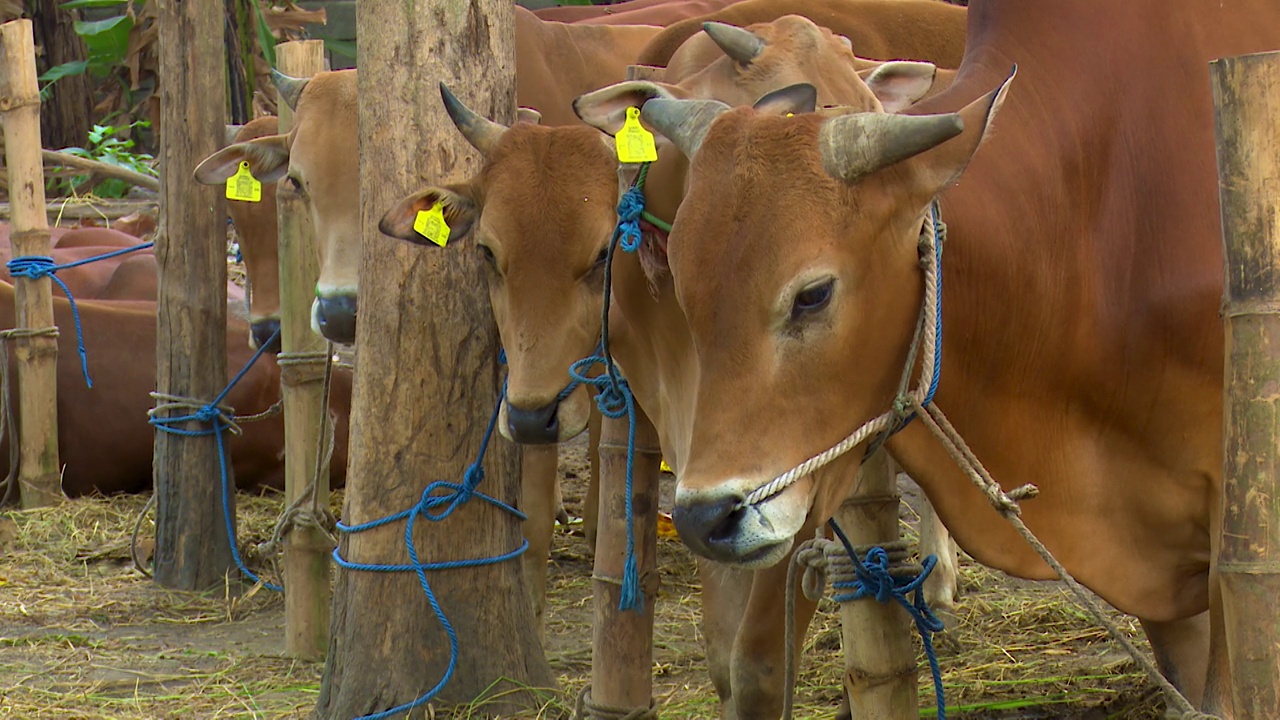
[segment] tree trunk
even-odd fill
[[[357,346],[361,348],[353,394],[349,470],[344,519],[348,525],[372,521],[416,505],[426,484],[439,478],[460,483],[465,467],[474,460],[500,388],[497,333],[487,301],[479,257],[468,248],[424,248],[381,236],[376,228],[381,215],[396,200],[425,184],[458,182],[478,169],[478,157],[447,119],[436,83],[443,80],[475,110],[509,124],[514,118],[514,15],[510,0],[426,1],[364,0],[356,7],[360,44],[359,109],[363,251]],[[442,678],[450,660],[449,642],[414,573],[383,573],[342,569],[338,572],[330,649],[316,716],[343,720],[415,700]],[[520,562],[515,561],[428,573],[441,608],[458,632],[459,656],[455,674],[437,698],[449,704],[513,689],[500,678],[536,688],[556,684],[541,650]],[[488,557],[508,552],[523,544],[519,521],[475,498],[438,523],[419,516],[414,537],[422,563]],[[363,563],[407,563],[403,521],[343,538],[339,551],[346,560]],[[513,506],[520,496],[515,447],[494,436],[479,489]],[[482,712],[506,716],[537,701],[523,692],[484,705]]]
[[[1276,191],[1280,170],[1280,52],[1221,59],[1210,64],[1215,110],[1221,212],[1226,266],[1224,296],[1226,359],[1224,397],[1225,445],[1221,550],[1217,561],[1231,670],[1232,697],[1237,718],[1280,717],[1280,618],[1275,609],[1275,598],[1280,595],[1280,454],[1276,451],[1280,430],[1280,401],[1275,390],[1280,384],[1280,316],[1280,199]]]
[[[192,176],[197,163],[220,148],[225,134],[225,69],[223,59],[223,11],[220,3],[158,0],[160,92],[163,128],[160,147],[161,213],[155,248],[159,271],[157,345],[157,392],[210,403],[227,382],[226,353],[227,310],[225,238],[226,214],[223,188],[199,185]],[[223,515],[218,451],[214,437],[186,437],[156,430],[153,467],[157,505],[155,580],[163,586],[200,591],[221,583],[232,562]],[[207,429],[208,423],[185,423],[193,430]],[[192,410],[168,411],[170,416],[191,414]],[[234,492],[225,501],[234,503]]]
[[[94,104],[88,74],[82,74],[62,78],[52,86],[50,98],[43,103],[41,114],[41,131],[44,147],[56,149],[85,146],[90,125],[90,112]],[[37,73],[42,74],[51,68],[65,63],[85,60],[87,56],[84,43],[74,29],[74,22],[80,19],[78,11],[62,10],[57,2],[30,2],[30,16],[34,24],[35,42],[42,52],[37,58]]]

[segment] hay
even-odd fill
[[[0,521],[0,657],[0,717],[141,718],[306,718],[318,696],[322,665],[283,658],[282,601],[266,591],[237,594],[238,584],[205,595],[164,591],[130,567],[127,538],[146,497],[80,498],[55,508],[6,513]],[[1055,584],[1017,581],[964,561],[958,615],[937,637],[951,718],[1160,718],[1162,705],[1149,684]],[[715,718],[719,709],[706,672],[699,628],[698,579],[694,559],[677,541],[659,541],[663,573],[655,629],[654,693],[663,718]],[[547,654],[562,683],[558,693],[542,693],[542,704],[519,717],[567,718],[590,673],[590,560],[581,534],[559,529],[550,568]],[[808,636],[798,684],[797,717],[830,717],[839,703],[843,671],[835,603],[824,601]],[[282,504],[280,496],[238,496],[241,547],[267,540]],[[566,499],[571,511],[580,507],[586,466],[578,457],[566,463]],[[438,718],[484,717],[484,704],[429,712]],[[926,670],[920,680],[922,716],[930,716],[932,691]],[[1141,635],[1135,621],[1120,616],[1127,633]],[[142,536],[154,532],[147,521]]]

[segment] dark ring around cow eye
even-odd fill
[[[481,244],[477,244],[477,249],[480,253],[486,262],[492,266],[496,266],[496,259],[493,252],[487,245]]]
[[[807,287],[797,293],[793,301],[791,316],[793,320],[798,319],[802,316],[815,313],[823,309],[829,304],[833,294],[834,284],[834,279],[828,279]]]

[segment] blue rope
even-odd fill
[[[937,563],[937,556],[931,555],[924,557],[920,574],[913,578],[894,577],[890,574],[888,553],[881,547],[873,547],[863,559],[858,557],[850,542],[833,518],[827,522],[842,544],[851,560],[857,577],[853,580],[833,582],[833,589],[850,591],[832,596],[838,603],[872,597],[883,604],[893,601],[901,605],[911,617],[920,635],[933,679],[938,720],[945,720],[945,700],[940,668],[932,641],[932,634],[945,629],[944,623],[932,613],[923,594],[923,585]],[[915,592],[914,599],[907,599],[907,593]]]
[[[280,333],[278,328],[270,340],[259,348],[245,365],[213,401],[186,415],[167,417],[150,417],[148,422],[158,430],[172,434],[188,437],[214,436],[217,447],[220,468],[223,514],[232,557],[241,573],[255,583],[261,582],[268,590],[279,592],[283,589],[278,585],[260,580],[244,563],[238,550],[231,508],[231,493],[226,449],[223,431],[230,427],[231,421],[218,406],[259,359]],[[202,429],[192,429],[177,427],[180,423],[193,422],[209,423],[210,427]]]
[[[51,256],[21,256],[12,258],[5,264],[12,277],[24,277],[35,281],[46,276],[58,285],[70,302],[77,338],[77,349],[81,360],[82,372],[88,387],[92,388],[93,384],[89,375],[81,321],[75,299],[68,287],[56,274],[60,270],[72,268],[134,252],[154,246],[154,242],[147,242],[142,244],[64,264],[56,264]]]
[[[527,516],[517,509],[476,489],[485,477],[482,464],[498,418],[506,389],[505,381],[501,396],[488,422],[476,460],[466,468],[462,483],[435,481],[428,485],[417,504],[411,508],[380,519],[353,525],[338,522],[336,530],[349,534],[364,532],[406,519],[404,542],[411,562],[400,564],[358,563],[345,560],[337,547],[333,552],[334,561],[344,569],[378,572],[415,572],[434,614],[449,638],[450,656],[444,675],[436,685],[417,699],[381,712],[362,716],[356,720],[382,720],[418,707],[430,701],[447,685],[456,670],[459,650],[457,633],[445,614],[427,578],[427,572],[441,570],[492,565],[519,557],[529,546],[527,539],[515,550],[493,557],[422,563],[419,558],[413,539],[413,529],[419,516],[431,522],[438,522],[448,517],[460,506],[475,498],[508,512],[523,521]],[[505,364],[505,351],[499,358]]]

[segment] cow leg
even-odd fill
[[[523,556],[524,577],[533,605],[539,638],[543,639],[547,573],[552,538],[558,505],[554,500],[558,495],[557,462],[559,448],[555,445],[522,445],[521,450],[521,493],[520,510],[526,514],[523,531],[529,547]]]
[[[1204,704],[1211,646],[1210,613],[1206,611],[1188,619],[1166,622],[1140,621],[1150,643],[1156,660],[1162,674],[1181,691],[1194,706],[1200,707]]]
[[[919,553],[922,558],[933,554],[937,559],[937,563],[925,582],[924,591],[925,598],[931,608],[948,612],[954,612],[956,605],[955,599],[958,591],[957,550],[949,532],[938,517],[932,506],[921,494],[922,500],[919,510]]]
[[[711,680],[721,703],[722,713],[729,712],[732,697],[731,664],[734,642],[745,615],[753,578],[752,572],[698,558],[698,566],[701,583],[702,613],[702,628],[705,649]]]
[[[583,524],[588,552],[593,556],[596,543],[599,496],[600,465],[599,450],[602,416],[593,401],[588,420],[588,444],[589,476],[587,492],[583,507]]]
[[[745,613],[736,636],[732,654],[730,710],[724,716],[733,720],[773,720],[781,716],[785,686],[785,600],[786,578],[790,559],[789,555],[772,567],[755,571]],[[800,586],[802,579],[797,577],[794,650],[798,665],[805,634],[818,605],[806,598]],[[806,526],[797,537],[812,537],[813,527]]]

